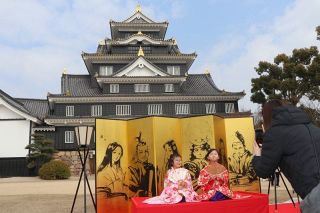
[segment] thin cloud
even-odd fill
[[[297,0],[293,4],[288,6],[282,15],[271,20],[268,26],[264,27],[258,25],[250,26],[247,30],[245,29],[241,32],[236,32],[232,36],[228,36],[213,46],[211,53],[205,60],[204,64],[198,67],[199,70],[203,70],[205,66],[211,68],[213,77],[218,86],[223,84],[222,88],[231,91],[241,91],[244,89],[247,94],[245,98],[240,101],[240,109],[254,111],[258,106],[250,102],[251,91],[251,79],[257,76],[254,69],[260,61],[266,60],[272,62],[275,56],[280,53],[290,54],[294,48],[299,48],[308,47],[312,45],[319,45],[319,41],[316,40],[315,27],[319,25],[320,15],[319,11],[320,5],[320,1],[316,0],[305,1],[301,0]],[[233,56],[233,52],[240,53],[239,55]]]

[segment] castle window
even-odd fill
[[[74,106],[66,106],[66,116],[74,116]]]
[[[225,103],[225,112],[228,113],[234,113],[235,111],[234,107],[234,103]]]
[[[148,104],[148,115],[161,115],[162,113],[162,104]]]
[[[66,116],[74,116],[74,106],[66,106]]]
[[[150,46],[146,46],[142,47],[142,48],[145,54],[149,54],[153,51],[152,50]]]
[[[99,71],[99,75],[101,76],[105,76],[112,75],[113,71],[113,66],[100,66]]]
[[[119,93],[119,84],[110,84],[110,93]]]
[[[189,104],[175,104],[175,110],[176,114],[189,114]]]
[[[130,37],[133,33],[131,32],[126,33],[124,34],[124,38],[126,38]]]
[[[134,89],[136,93],[145,92],[150,92],[150,88],[149,84],[135,84],[134,87]]]
[[[137,54],[139,50],[140,46],[128,46],[128,53],[135,54]],[[150,46],[142,46],[143,52],[146,54],[148,54],[152,52],[152,50]]]
[[[127,115],[131,115],[131,105],[116,105],[116,115],[122,116]]]
[[[172,84],[165,84],[165,92],[174,92],[174,85]]]
[[[74,131],[65,131],[65,143],[74,143]]]
[[[101,116],[102,114],[102,105],[92,105],[91,108],[91,116]]]
[[[167,66],[167,72],[172,75],[180,75],[180,66]]]
[[[214,103],[209,103],[211,104],[205,104],[206,110],[206,114],[209,114],[216,113],[216,107]]]
[[[129,46],[128,49],[128,53],[135,54],[137,54],[139,50],[140,47],[136,46]]]

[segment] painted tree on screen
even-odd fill
[[[252,85],[251,93],[252,91],[251,101],[258,103],[263,103],[268,100],[273,99],[279,99],[286,100],[295,105],[299,102],[302,97],[305,96],[312,100],[320,100],[320,55],[316,46],[312,46],[309,48],[293,49],[292,55],[280,54],[274,58],[274,63],[264,61],[260,61],[258,67],[254,68],[259,76],[260,77],[251,79]],[[317,39],[320,40],[320,26],[316,27]]]

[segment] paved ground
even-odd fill
[[[291,200],[289,194],[289,192],[295,202],[298,202],[297,194],[294,192],[289,182],[285,179],[285,182],[288,188],[288,192],[286,189],[282,180],[280,180],[279,185],[279,187],[276,187],[277,199],[277,203],[291,202]],[[267,194],[268,192],[268,188],[269,182],[270,181],[261,179],[260,181],[261,185],[261,192]],[[275,202],[275,193],[274,186],[270,186],[269,201],[270,204],[274,204]]]
[[[50,181],[42,180],[37,177],[28,177],[24,178],[16,177],[11,178],[0,178],[0,213],[15,213],[19,212],[30,213],[59,213],[70,212],[72,204],[78,181],[78,177],[73,177],[67,180],[60,180]],[[280,187],[277,187],[278,203],[289,201],[290,202],[289,196],[284,186],[282,181],[280,181]],[[83,185],[81,185],[75,206],[74,212],[84,212]],[[94,210],[88,190],[87,191],[87,199],[86,201],[88,205],[87,212],[94,212]],[[261,180],[261,185],[262,193],[267,193],[268,185],[268,181]],[[270,203],[274,203],[274,188],[270,188]],[[94,193],[94,176],[89,177],[89,181]],[[296,200],[296,193],[295,195],[289,183],[289,191]]]
[[[14,177],[12,178],[0,178],[0,213],[17,213],[21,212],[28,213],[57,213],[70,212],[72,205],[78,182],[78,177],[72,177],[66,180],[54,180],[50,181],[41,179],[37,177]],[[84,212],[83,180],[81,183],[75,205],[74,212]],[[94,212],[94,209],[88,189],[87,190],[87,212]],[[94,175],[88,178],[94,194]]]

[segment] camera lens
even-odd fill
[[[263,142],[263,130],[261,129],[255,129],[255,139],[259,146],[260,145],[261,146]]]

